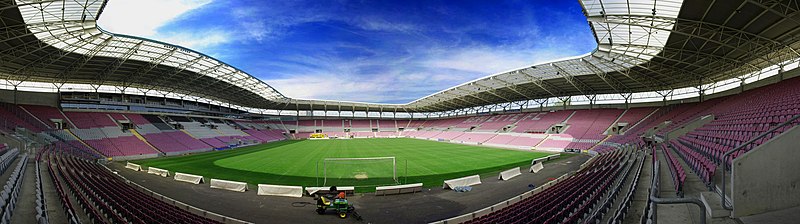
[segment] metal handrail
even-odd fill
[[[701,224],[706,224],[706,212],[705,205],[702,201],[698,199],[693,197],[677,198],[659,198],[656,196],[658,189],[657,184],[659,180],[659,163],[655,163],[653,174],[653,180],[651,184],[651,187],[649,199],[651,204],[652,216],[653,217],[652,224],[657,224],[657,209],[656,204],[685,204],[689,203],[697,205],[700,209],[701,213],[701,218],[700,220]]]
[[[769,130],[746,142],[723,154],[723,158],[722,165],[724,168],[722,173],[721,194],[721,202],[723,208],[727,210],[732,210],[734,206],[732,200],[730,207],[726,201],[726,189],[725,185],[726,181],[726,173],[731,167],[728,166],[732,165],[728,163],[728,159],[733,153],[738,151],[758,140],[772,133],[778,129],[790,124],[799,118],[800,118],[800,113],[791,118],[785,122],[780,124]]]

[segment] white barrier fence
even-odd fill
[[[202,176],[175,172],[174,180],[179,181],[191,183],[195,184],[199,184],[204,182],[204,180]]]
[[[127,163],[125,167],[126,168],[131,169],[135,171],[140,171],[142,170],[140,165],[128,162]]]
[[[517,168],[514,168],[501,172],[498,177],[499,180],[508,180],[517,176],[521,175],[521,168],[519,167],[515,167]]]
[[[543,169],[544,168],[543,163],[537,163],[533,165],[532,165],[530,169],[530,172],[533,173],[537,173]]]
[[[330,193],[329,189],[331,188],[329,187],[306,187],[305,189],[308,194],[312,195],[316,193],[323,194]],[[354,192],[354,186],[344,186],[340,187],[337,187],[337,191],[344,192],[347,194],[353,194]]]
[[[158,175],[164,177],[168,177],[169,175],[169,174],[168,170],[153,167],[149,167],[148,170],[148,174],[153,174]]]
[[[375,195],[386,195],[399,194],[410,193],[421,192],[423,184],[421,183],[416,183],[414,184],[397,185],[393,186],[386,186],[376,187],[376,190]]]
[[[448,189],[448,188],[452,189],[456,187],[465,186],[470,186],[474,185],[481,184],[480,177],[479,175],[472,175],[474,176],[470,176],[459,178],[449,180],[445,180],[443,184],[443,189]]]
[[[248,190],[247,183],[243,182],[232,181],[216,179],[211,179],[210,182],[210,187],[216,189],[221,189],[239,192],[244,192]]]
[[[258,190],[257,194],[260,195],[282,196],[291,197],[302,197],[303,192],[303,188],[300,186],[294,186],[276,185],[262,184],[258,184]]]
[[[539,158],[532,160],[531,165],[533,165],[537,163],[541,163],[547,161],[554,160],[560,158],[560,154],[554,154],[545,157]]]

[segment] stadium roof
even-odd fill
[[[659,91],[659,93],[686,87],[700,87],[741,77],[800,57],[796,50],[800,45],[796,35],[800,34],[800,6],[792,1],[733,0],[729,1],[637,0],[581,0],[582,8],[599,46],[590,54],[534,65],[499,73],[438,92],[406,104],[385,104],[298,99],[288,98],[264,82],[232,66],[196,51],[158,41],[107,32],[98,27],[95,21],[101,15],[107,0],[76,1],[72,0],[0,0],[0,19],[3,25],[0,47],[0,79],[50,83],[60,89],[71,84],[89,84],[95,90],[112,86],[122,92],[134,94],[170,94],[188,98],[204,98],[250,109],[435,112],[521,101],[577,96],[592,98],[599,94],[619,94],[629,97],[634,93]]]

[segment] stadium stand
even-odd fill
[[[464,223],[521,223],[525,222],[540,223],[574,223],[586,217],[588,213],[599,208],[593,207],[610,188],[615,179],[620,177],[618,169],[622,169],[620,162],[627,160],[630,155],[630,151],[619,150],[614,153],[603,154],[586,167],[574,175],[532,196],[504,208],[476,218]],[[579,191],[571,189],[575,186],[584,186],[585,188]]]
[[[517,122],[516,128],[513,129],[514,132],[518,132],[523,133],[527,132],[532,133],[546,133],[551,126],[555,124],[561,123],[570,116],[571,116],[574,111],[568,110],[562,110],[562,111],[539,113],[530,113]]]

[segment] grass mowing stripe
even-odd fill
[[[427,187],[440,186],[443,180],[469,175],[491,173],[514,167],[528,165],[532,159],[548,156],[547,153],[510,150],[467,145],[453,144],[422,140],[401,138],[395,139],[312,140],[298,141],[284,141],[240,148],[233,150],[220,151],[184,156],[133,161],[146,167],[157,167],[169,170],[206,176],[204,177],[241,181],[256,184],[260,183],[309,186],[316,186],[318,177],[317,164],[321,166],[323,158],[396,157],[397,176],[400,181],[421,182]]]

